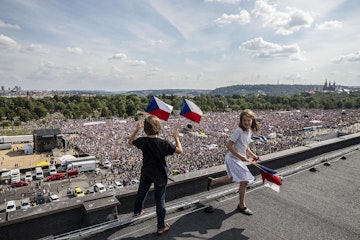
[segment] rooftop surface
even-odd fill
[[[125,216],[107,230],[101,229],[98,234],[84,235],[83,239],[200,239],[243,240],[247,239],[286,240],[322,239],[331,240],[360,240],[360,163],[359,147],[348,150],[341,150],[321,156],[278,170],[284,177],[280,192],[276,192],[269,188],[263,187],[259,176],[256,184],[247,191],[246,199],[247,205],[255,214],[251,216],[242,215],[236,209],[238,203],[237,184],[224,185],[201,193],[171,202],[167,202],[167,211],[166,220],[171,226],[170,231],[161,236],[156,236],[156,217],[154,209],[145,209],[145,214],[137,219]],[[214,211],[210,214],[205,210],[211,205]],[[153,198],[150,194],[147,198]]]

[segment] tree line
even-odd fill
[[[0,98],[0,114],[2,126],[11,125],[17,125],[27,121],[41,119],[49,114],[60,113],[67,119],[80,119],[98,117],[108,118],[113,116],[126,118],[130,116],[137,117],[140,112],[144,112],[149,102],[151,96],[140,96],[133,94],[128,95],[118,94],[119,95],[97,96],[84,96],[80,95],[66,96],[55,95],[54,97],[32,98]],[[214,112],[234,110],[235,111],[249,108],[255,110],[283,110],[306,109],[356,109],[360,108],[360,92],[344,93],[324,93],[318,92],[313,94],[306,93],[282,96],[258,95],[246,95],[234,94],[230,96],[226,96],[203,94],[192,98],[186,97],[200,107],[203,112]],[[174,107],[173,113],[176,114],[181,107],[183,97],[175,95],[157,95],[158,98]]]

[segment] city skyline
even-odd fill
[[[52,90],[90,90],[125,91],[151,89],[212,89],[234,85],[269,84],[293,84],[322,85],[326,81],[345,86],[360,86],[360,47],[356,40],[360,37],[360,27],[359,4],[355,1],[335,0],[330,2],[325,0],[313,1],[217,0],[185,1],[116,1],[112,0],[100,1],[91,0],[87,1],[0,0],[2,8],[0,15],[0,86],[19,86],[23,89]]]

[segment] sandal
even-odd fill
[[[170,227],[171,226],[167,223],[164,225],[166,226],[157,230],[156,234],[159,236],[163,234],[168,231],[169,231]]]
[[[144,214],[146,213],[143,211],[139,212],[141,213],[137,213],[132,216],[134,217],[138,217],[143,215]]]
[[[246,215],[253,215],[253,213],[250,209],[246,207],[242,208],[238,205],[237,209],[242,213]]]

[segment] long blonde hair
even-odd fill
[[[256,119],[255,113],[251,110],[250,109],[246,109],[241,112],[240,117],[239,127],[243,129],[244,131],[245,129],[242,125],[242,121],[245,116],[247,116],[251,118],[252,120],[251,129],[254,131],[258,131],[260,128],[260,126]]]

